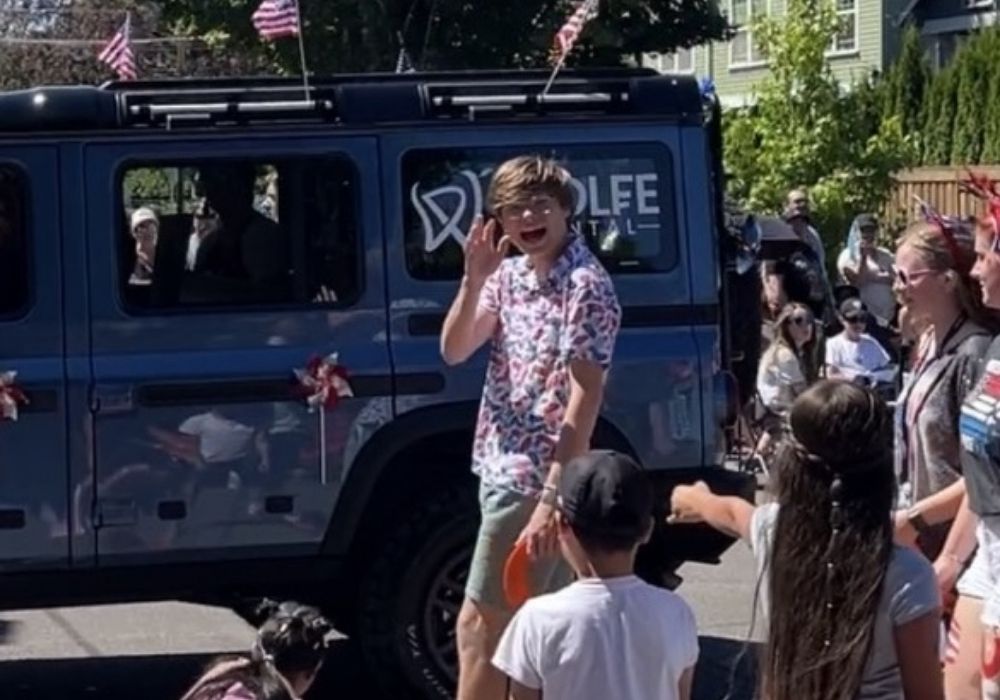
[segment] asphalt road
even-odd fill
[[[206,662],[215,654],[240,652],[248,648],[253,638],[251,629],[229,610],[175,603],[163,603],[0,613],[0,698],[48,700],[176,700]],[[754,584],[753,561],[745,546],[735,544],[719,566],[686,565],[680,572],[685,581],[679,591],[694,607],[700,626],[702,651],[695,683],[694,700],[750,700],[752,683],[748,673],[752,653],[745,644],[750,626]],[[344,700],[369,700],[365,679],[360,676],[351,646],[345,642],[336,645],[318,683],[308,697]]]

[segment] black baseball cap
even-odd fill
[[[865,304],[857,297],[845,299],[839,307],[839,314],[846,320],[861,320],[867,318],[868,314],[868,310]]]
[[[648,478],[641,467],[629,457],[616,451],[594,450],[572,460],[563,467],[558,485],[558,508],[573,529],[585,534],[616,537],[638,541],[645,534],[653,508],[653,490]]]
[[[878,229],[878,223],[876,218],[873,214],[865,213],[860,215],[855,219],[859,230],[869,228]]]

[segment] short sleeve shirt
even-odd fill
[[[499,642],[492,664],[506,675],[525,687],[541,690],[545,700],[678,700],[680,680],[685,671],[695,666],[699,652],[697,627],[690,607],[676,594],[647,584],[634,575],[608,579],[581,579],[557,592],[530,599],[515,615]]]
[[[938,610],[940,601],[935,575],[931,564],[919,553],[909,548],[896,545],[893,550],[877,610],[871,651],[858,695],[858,700],[905,700],[894,638],[894,629]],[[759,576],[765,575],[776,529],[779,511],[778,505],[773,503],[755,508],[750,527],[750,538]],[[769,610],[769,587],[766,578],[762,578],[761,601],[766,615]]]
[[[544,280],[538,278],[526,256],[506,259],[485,284],[479,306],[498,316],[481,402],[473,448],[473,470],[486,485],[530,496],[539,493],[558,440],[570,393],[569,367],[572,360],[585,360],[609,369],[622,314],[610,276],[577,233],[571,233],[567,245]]]

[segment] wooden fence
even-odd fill
[[[983,203],[976,198],[960,191],[959,182],[967,177],[967,169],[959,167],[923,167],[902,172],[897,175],[897,185],[886,203],[883,213],[886,222],[893,226],[901,226],[915,219],[919,215],[914,194],[922,199],[944,214],[963,217],[971,215],[977,216],[983,213]],[[985,174],[996,180],[1000,180],[1000,166],[975,166],[972,171],[978,174]]]

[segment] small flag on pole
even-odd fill
[[[395,70],[396,74],[403,73],[411,73],[415,72],[415,69],[405,48],[406,47],[401,47],[399,53]]]
[[[270,40],[299,35],[300,31],[298,10],[295,0],[263,0],[252,16],[252,23],[263,40]]]
[[[134,51],[131,42],[131,16],[127,13],[125,21],[112,38],[104,47],[98,56],[98,60],[115,70],[121,80],[134,80],[138,77]]]
[[[599,0],[582,0],[575,11],[569,17],[566,22],[555,35],[554,46],[554,62],[561,64],[572,50],[582,31],[587,22],[598,15]]]

